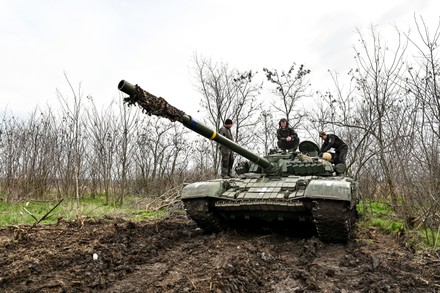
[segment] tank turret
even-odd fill
[[[355,179],[342,175],[346,166],[333,166],[331,162],[318,156],[319,148],[314,142],[304,141],[299,144],[299,151],[286,152],[274,151],[264,157],[258,155],[221,135],[170,104],[165,99],[156,96],[135,85],[122,80],[118,85],[119,90],[129,95],[123,100],[130,105],[137,105],[147,114],[166,118],[172,121],[177,121],[195,132],[228,148],[250,161],[236,166],[237,177],[228,179],[216,179],[188,184],[182,189],[181,198],[185,206],[188,216],[207,232],[217,232],[231,225],[244,223],[259,227],[263,224],[270,226],[283,224],[290,229],[297,227],[312,227],[313,232],[317,234],[322,241],[331,242],[346,242],[350,237],[356,217],[357,191]]]

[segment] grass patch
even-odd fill
[[[362,216],[363,220],[361,224],[378,228],[386,233],[395,234],[400,231],[404,228],[404,221],[397,216],[392,208],[388,204],[381,202],[370,202],[366,203],[362,201],[358,206],[358,213]]]
[[[133,221],[139,221],[147,219],[155,219],[167,216],[168,212],[164,210],[154,211],[148,211],[139,207],[135,207],[131,204],[135,199],[127,197],[126,203],[120,206],[109,204],[105,204],[105,197],[86,197],[79,200],[75,199],[66,199],[50,213],[48,217],[39,223],[53,223],[61,219],[68,221],[76,220],[83,217],[92,218],[102,218],[108,216],[116,218],[122,218]],[[33,224],[42,219],[52,208],[56,206],[59,200],[53,199],[47,200],[33,200],[21,202],[7,203],[0,201],[0,226],[28,224]],[[136,203],[142,199],[137,198]]]
[[[429,229],[424,229],[420,231],[425,237],[426,241],[425,241],[428,246],[431,247],[437,248],[440,247],[440,233],[439,229],[435,230]]]
[[[439,229],[434,230],[424,227],[418,227],[411,229],[405,226],[404,220],[398,216],[398,214],[391,208],[389,204],[382,202],[361,202],[358,206],[358,212],[362,219],[357,224],[363,227],[372,227],[377,228],[386,233],[394,235],[403,231],[407,243],[409,247],[425,250],[438,250],[440,246],[440,238]]]

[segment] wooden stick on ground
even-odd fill
[[[46,219],[54,209],[60,205],[64,199],[63,197],[61,200],[59,200],[57,204],[53,207],[39,220],[37,220],[35,216],[27,210],[25,209],[36,221],[33,225],[29,227],[26,231],[22,233],[18,233],[15,235],[15,239],[18,240],[27,234],[36,226],[42,221]]]

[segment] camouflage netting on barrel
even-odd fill
[[[149,115],[154,115],[166,118],[172,121],[177,121],[182,122],[183,118],[184,112],[180,110],[169,104],[166,100],[161,97],[157,97],[144,90],[136,84],[135,86],[135,93],[128,97],[124,98],[124,102],[129,105],[137,104],[141,108],[143,112]]]

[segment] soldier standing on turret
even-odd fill
[[[234,160],[234,156],[233,151],[228,148],[224,146],[220,145],[220,150],[222,157],[221,170],[221,174],[222,178],[226,179],[232,177],[231,172]],[[232,141],[233,140],[231,130],[230,130],[232,126],[232,120],[228,118],[229,119],[226,119],[223,128],[222,126],[218,132],[218,133],[231,140]]]

